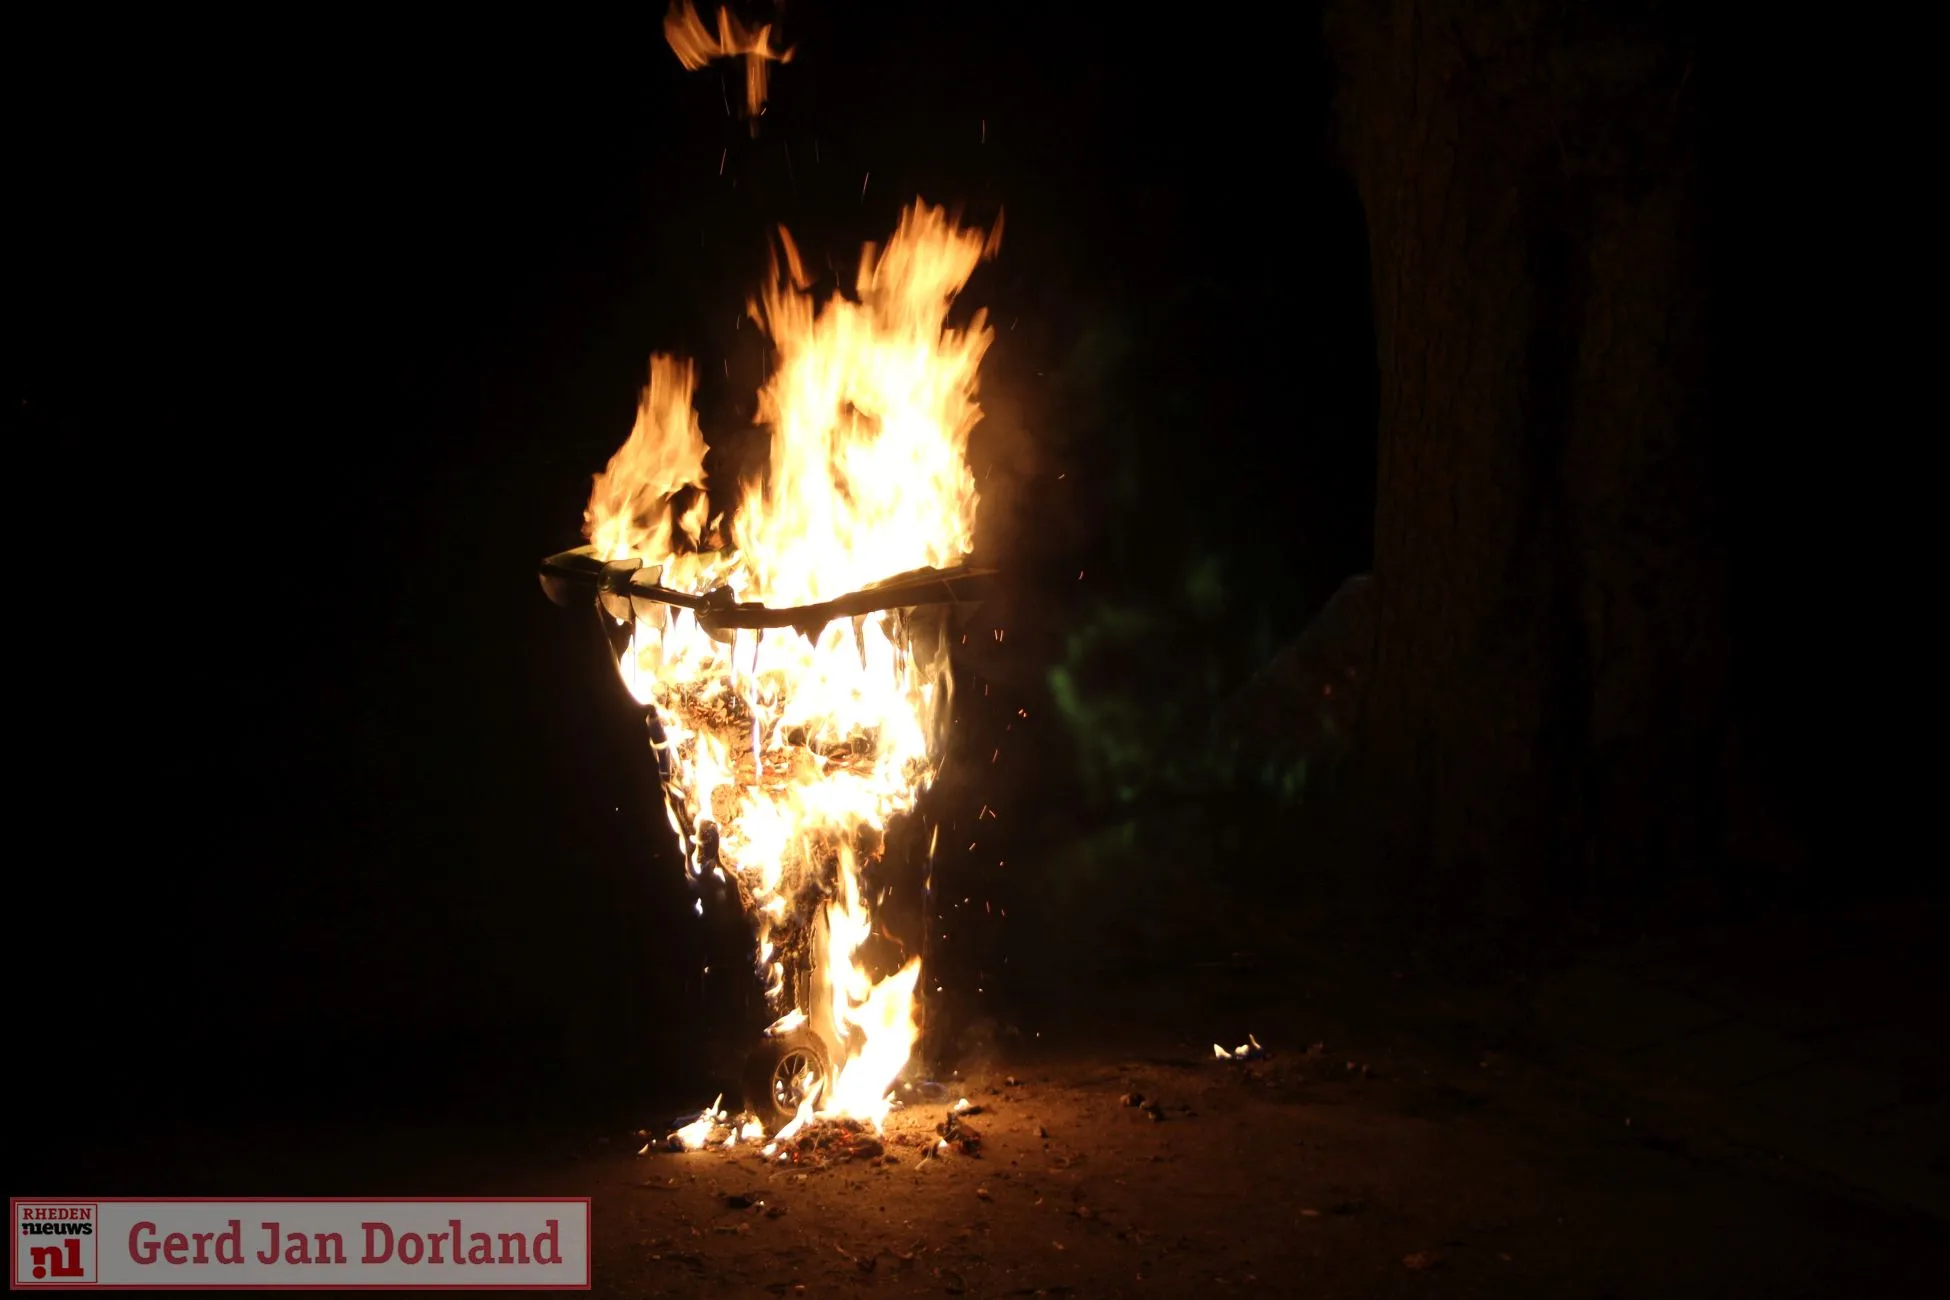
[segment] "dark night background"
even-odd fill
[[[996,324],[974,452],[990,552],[1010,568],[1019,655],[986,664],[965,727],[1017,747],[1014,765],[944,781],[944,817],[990,802],[1015,820],[1004,844],[1083,883],[974,880],[1018,899],[1023,928],[969,941],[1025,962],[1093,896],[1086,844],[1173,806],[1209,817],[1273,820],[1274,800],[1191,738],[1374,552],[1379,379],[1362,202],[1331,125],[1327,46],[1310,11],[1243,38],[1097,14],[982,6],[946,13],[806,4],[787,19],[795,50],[757,139],[723,111],[718,71],[684,74],[660,38],[661,13],[536,19],[413,36],[322,27],[224,55],[235,35],[182,21],[91,35],[50,32],[16,50],[39,90],[15,117],[14,438],[31,526],[17,555],[35,676],[26,679],[9,946],[16,1003],[75,1013],[50,1052],[16,1019],[37,1083],[96,1102],[107,1134],[316,1109],[528,1119],[665,1102],[688,1082],[687,910],[638,727],[595,653],[587,625],[541,598],[534,563],[576,542],[589,480],[625,435],[650,351],[697,356],[707,431],[735,426],[757,374],[750,330],[733,328],[776,220],[843,267],[917,195],[1008,219],[1001,253],[963,296]],[[1892,887],[1872,851],[1823,876],[1833,711],[1854,709],[1814,634],[1847,585],[1804,512],[1828,472],[1804,446],[1808,396],[1752,381],[1783,363],[1743,323],[1770,254],[1749,248],[1745,101],[1710,58],[1701,66],[1702,235],[1713,270],[1711,434],[1720,490],[1712,531],[1728,548],[1734,698],[1774,854],[1714,906],[1754,907]],[[1307,870],[1244,832],[1200,871],[1291,879]],[[1031,1023],[1039,990],[1001,978],[982,1016]],[[1171,869],[1132,886],[1169,917]]]

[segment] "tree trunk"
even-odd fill
[[[1709,830],[1709,778],[1718,755],[1726,638],[1699,378],[1704,300],[1692,208],[1696,193],[1688,39],[1630,13],[1525,1],[1398,0],[1386,5],[1349,4],[1329,18],[1342,72],[1338,116],[1368,221],[1381,390],[1375,547],[1376,656],[1356,777],[1375,836],[1374,902],[1517,914],[1591,894],[1649,890],[1656,871],[1695,860]]]

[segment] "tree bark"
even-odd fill
[[[1700,379],[1705,299],[1693,212],[1696,188],[1689,39],[1650,6],[1551,6],[1520,1],[1398,0],[1385,6],[1349,3],[1329,16],[1341,79],[1337,114],[1368,222],[1381,391],[1375,544],[1376,652],[1355,779],[1374,835],[1373,903],[1520,914],[1576,899],[1650,891],[1666,868],[1698,860],[1711,831],[1709,779],[1719,752],[1726,634]]]

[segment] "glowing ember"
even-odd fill
[[[901,611],[870,614],[806,629],[705,631],[693,610],[640,600],[608,611],[631,629],[619,666],[626,685],[661,724],[668,813],[693,877],[729,880],[757,927],[759,975],[776,1017],[768,1036],[816,1035],[831,1062],[773,1100],[797,1109],[780,1140],[816,1119],[846,1117],[880,1127],[917,1038],[916,991],[921,965],[875,918],[886,894],[869,889],[891,820],[909,811],[934,774],[938,721],[949,685],[944,639],[919,645]],[[707,493],[690,363],[656,357],[631,435],[596,481],[586,515],[586,534],[602,561],[639,560],[666,589],[785,608],[831,600],[908,570],[958,565],[971,548],[977,495],[964,450],[980,412],[975,400],[978,365],[993,336],[981,314],[964,330],[946,324],[955,297],[996,239],[917,202],[884,250],[866,249],[852,294],[814,302],[792,241],[782,230],[770,286],[749,309],[776,349],[775,370],[760,395],[760,420],[772,430],[768,471],[738,489],[727,513]],[[715,1106],[677,1136],[692,1149],[726,1126],[737,1139],[763,1137],[745,1118],[735,1123]]]
[[[1252,1060],[1265,1055],[1265,1050],[1258,1042],[1255,1036],[1248,1034],[1248,1042],[1230,1050],[1216,1043],[1212,1044],[1216,1059],[1223,1060]]]

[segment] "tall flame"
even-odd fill
[[[697,519],[673,520],[669,500],[685,487],[703,482],[706,445],[691,401],[696,377],[692,362],[658,354],[651,359],[650,374],[631,433],[599,477],[584,519],[589,539],[606,556],[669,554],[674,524],[695,547],[698,529]]]
[[[910,569],[956,563],[971,549],[978,493],[964,453],[980,412],[976,397],[979,363],[994,335],[980,313],[964,330],[948,326],[951,304],[1000,234],[959,227],[944,211],[916,202],[884,250],[865,249],[851,295],[814,301],[790,237],[782,231],[770,283],[749,308],[776,348],[776,367],[760,395],[760,418],[772,434],[767,472],[743,486],[727,528],[708,533],[702,439],[692,405],[695,374],[688,362],[655,358],[632,435],[595,482],[585,531],[602,558],[661,566],[661,583],[699,594],[721,588],[777,608],[825,601]],[[740,631],[715,640],[689,611],[660,605],[639,608],[619,669],[638,701],[656,708],[668,752],[667,806],[694,876],[725,870],[759,926],[759,967],[779,1016],[816,1023],[839,1049],[834,1077],[823,1082],[817,1112],[880,1123],[915,1043],[919,955],[902,953],[892,971],[873,972],[866,953],[877,930],[866,878],[891,818],[908,811],[935,772],[937,698],[948,686],[944,662],[917,654],[896,613],[837,621],[814,633]]]

